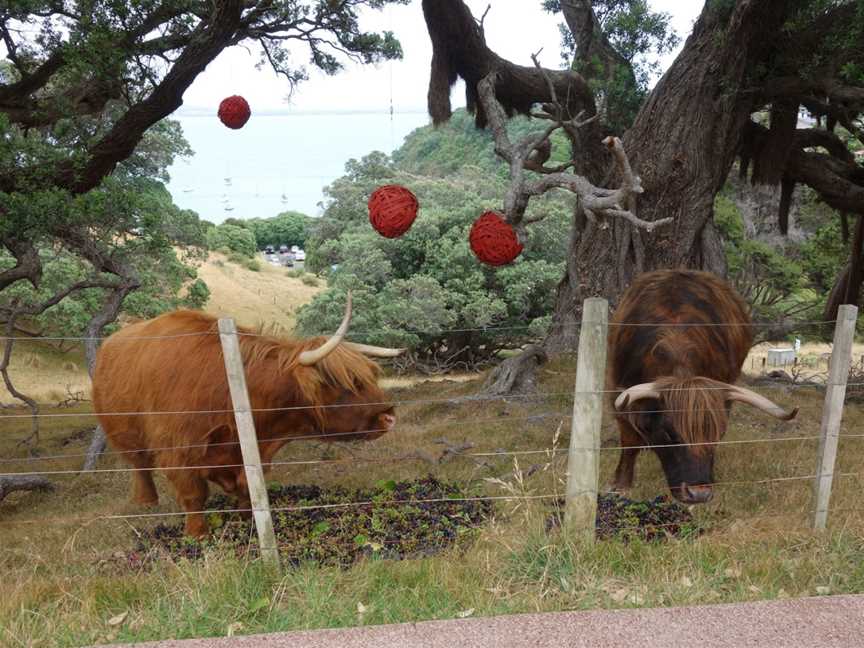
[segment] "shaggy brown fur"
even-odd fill
[[[636,384],[660,382],[660,400],[643,400],[617,416],[624,448],[616,474],[616,488],[625,489],[631,486],[637,450],[628,449],[635,446],[664,443],[664,430],[673,429],[680,442],[686,444],[712,443],[721,440],[727,426],[727,392],[720,383],[735,384],[752,343],[752,333],[746,304],[727,283],[708,273],[676,270],[643,273],[626,291],[610,323],[610,389],[622,391]],[[684,449],[687,462],[713,464],[714,445],[694,445]],[[664,462],[667,478],[671,479],[669,466]],[[645,416],[653,412],[665,412],[659,416]]]
[[[134,499],[145,505],[159,501],[149,469],[204,466],[215,467],[165,471],[185,511],[202,510],[207,494],[209,480],[238,497],[241,504],[249,504],[244,469],[230,466],[242,464],[216,320],[200,312],[179,311],[127,327],[110,337],[99,350],[93,382],[93,400],[100,421],[113,448],[127,452],[122,457],[141,471],[133,473]],[[240,344],[252,408],[253,412],[262,461],[267,464],[287,441],[284,437],[338,434],[337,440],[374,439],[392,427],[394,410],[376,384],[380,371],[376,364],[355,351],[340,346],[315,366],[299,365],[298,356],[303,351],[320,346],[325,339],[288,340],[252,335],[248,329],[240,329]],[[187,533],[198,536],[208,531],[202,515],[187,515]]]

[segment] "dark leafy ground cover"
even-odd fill
[[[400,560],[433,555],[474,533],[493,512],[492,502],[476,499],[460,485],[428,478],[409,481],[379,481],[374,488],[354,490],[301,485],[272,487],[269,494],[279,552],[285,562],[296,565],[308,562],[347,567],[364,557]],[[209,548],[231,547],[240,555],[257,551],[257,540],[253,524],[236,513],[210,513],[209,520],[214,532],[206,541],[184,537],[182,523],[162,524],[141,532],[136,548],[125,557],[131,567],[142,567],[167,554],[175,558],[197,559]],[[597,538],[633,538],[656,540],[699,533],[687,508],[663,496],[647,501],[636,501],[613,494],[603,494],[598,499]],[[208,510],[231,509],[232,503],[222,495],[208,501]],[[549,526],[558,526],[559,519],[554,515]]]

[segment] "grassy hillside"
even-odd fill
[[[288,277],[286,269],[261,262],[261,271],[253,271],[229,261],[221,254],[213,253],[205,264],[198,268],[198,276],[208,284],[212,295],[204,310],[217,316],[230,316],[235,318],[239,324],[252,327],[274,327],[278,330],[289,332],[293,330],[295,321],[294,316],[299,307],[309,302],[323,288],[304,284],[299,278]]]

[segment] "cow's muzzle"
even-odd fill
[[[703,504],[709,502],[713,496],[713,489],[710,484],[694,485],[690,485],[682,483],[676,494],[683,503],[690,504]]]

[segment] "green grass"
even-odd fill
[[[260,564],[213,553],[200,563],[166,562],[163,568],[147,574],[94,575],[87,570],[56,577],[53,586],[38,585],[39,576],[13,584],[0,611],[0,640],[6,645],[39,646],[74,646],[91,643],[199,637],[378,624],[523,612],[720,603],[864,591],[864,549],[861,536],[847,529],[819,537],[806,534],[728,543],[707,540],[650,544],[604,542],[588,548],[537,533],[508,550],[488,541],[462,555],[401,562],[367,561],[347,571],[306,565],[276,574]],[[109,624],[124,614],[122,623]]]
[[[142,512],[128,501],[128,476],[120,472],[55,478],[55,493],[14,493],[0,503],[0,570],[4,594],[0,599],[0,646],[69,646],[112,641],[135,641],[372,624],[501,613],[729,602],[822,594],[864,592],[864,519],[860,511],[861,476],[836,478],[827,533],[809,532],[810,479],[753,485],[753,480],[813,474],[817,441],[797,437],[818,435],[823,392],[760,389],[783,405],[802,408],[796,421],[784,424],[736,406],[727,439],[772,439],[771,443],[721,446],[717,460],[717,479],[731,483],[718,489],[714,502],[694,511],[704,535],[659,543],[604,541],[587,548],[543,527],[550,511],[547,502],[518,500],[496,504],[494,517],[476,533],[445,553],[421,560],[391,561],[367,559],[348,569],[310,565],[288,567],[277,576],[219,546],[195,563],[167,558],[145,571],[131,571],[122,557],[136,544],[137,531],[152,528],[158,520],[95,520],[98,516]],[[445,457],[443,439],[452,444],[474,443],[469,452],[567,447],[574,365],[560,360],[540,369],[543,399],[533,402],[414,403],[398,407],[399,430],[372,443],[330,445],[301,441],[289,444],[276,459],[338,459],[346,463],[275,468],[267,481],[367,489],[381,480],[415,479],[428,474],[493,495],[532,495],[563,491],[564,462],[543,454],[512,457]],[[84,405],[68,410],[81,418],[46,419],[39,451],[44,455],[66,453],[70,456],[45,463],[45,469],[77,469],[89,438],[73,434],[92,420]],[[27,419],[0,420],[0,457],[21,457],[21,461],[3,464],[4,471],[33,469],[16,443],[29,432]],[[466,383],[426,383],[393,392],[397,400],[447,399],[477,392],[480,382]],[[639,459],[634,497],[649,498],[667,491],[657,460],[647,453]],[[864,438],[842,438],[837,472],[857,473],[864,469]],[[842,434],[860,434],[864,426],[864,404],[850,402],[844,416]],[[162,500],[156,512],[177,511],[164,477],[156,477]],[[615,466],[616,451],[601,453],[601,476],[607,482]],[[606,418],[603,433],[604,447],[617,446],[614,425]],[[123,467],[117,456],[105,456],[100,468]],[[527,422],[525,416],[552,413],[556,416]]]

